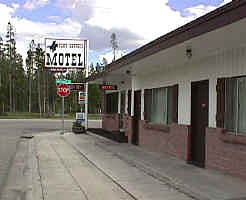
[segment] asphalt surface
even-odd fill
[[[0,122],[0,196],[1,198],[2,189],[6,183],[11,164],[16,153],[16,150],[18,146],[20,141],[20,137],[25,134],[33,134],[33,135],[53,131],[61,130],[62,124],[61,120],[43,120],[38,119],[24,120],[17,120],[13,119],[9,120],[1,119]],[[64,126],[66,131],[71,131],[72,124],[72,120],[65,120]],[[89,127],[100,127],[100,121],[89,121]]]

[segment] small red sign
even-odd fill
[[[117,90],[117,85],[101,85],[101,88],[104,90]]]
[[[60,73],[61,72],[62,73],[67,72],[67,68],[54,68],[48,67],[44,67],[45,70],[51,72],[56,73]]]
[[[71,91],[84,91],[85,89],[85,84],[83,83],[79,84],[81,83],[71,83],[73,84],[69,84]]]
[[[86,95],[86,93],[84,92],[79,92],[79,99],[78,103],[81,104],[85,103]]]
[[[70,87],[69,86],[65,84],[62,84],[58,86],[57,89],[57,94],[61,97],[65,97],[69,96],[70,92]]]
[[[83,96],[81,96],[79,100],[81,101],[85,101],[85,97]]]

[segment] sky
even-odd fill
[[[97,62],[102,62],[102,58],[106,58],[110,64],[113,58],[110,37],[112,33],[115,33],[118,42],[117,57],[118,58],[167,33],[231,1],[231,0],[131,0],[126,0],[122,1],[116,0],[0,0],[0,36],[5,39],[6,32],[8,21],[15,27],[17,51],[26,59],[26,53],[29,47],[29,43],[34,39],[35,43],[44,44],[44,38],[53,38],[88,39],[90,44],[89,60],[95,64]]]

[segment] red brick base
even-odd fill
[[[104,114],[102,120],[102,127],[104,130],[111,131],[119,131],[120,129],[120,115],[117,113],[113,114]]]
[[[218,128],[206,128],[206,156],[205,167],[217,169],[230,174],[246,179],[246,136],[235,136],[224,133],[224,129]],[[152,151],[163,153],[167,153],[187,161],[191,160],[190,159],[190,139],[191,135],[190,130],[190,126],[184,125],[173,124],[169,126],[159,125],[154,125],[150,124],[145,121],[141,120],[139,123],[139,145],[144,147]],[[103,117],[102,128],[109,131],[119,131],[120,123],[120,118],[119,114],[105,114]],[[123,127],[125,130],[125,135],[128,136],[128,142],[132,144],[133,122],[132,117],[128,115],[124,115],[123,120]]]
[[[140,121],[139,126],[139,142],[140,146],[146,147],[147,148],[153,151],[163,153],[167,153],[180,158],[184,160],[188,160],[189,158],[189,127],[185,125],[183,125],[173,124],[169,126],[151,125],[147,123],[145,122],[147,121]]]
[[[132,143],[132,139],[133,125],[133,120],[131,116],[127,114],[125,114],[123,118],[123,127],[125,131],[125,135],[128,136],[128,143],[132,144],[130,143]]]
[[[206,168],[211,168],[218,169],[224,172],[246,179],[246,137],[242,136],[236,136],[225,134],[223,129],[217,128],[206,128],[206,162],[205,164]]]

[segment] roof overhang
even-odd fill
[[[109,81],[112,83],[116,83],[124,80],[128,80],[129,78],[127,71],[130,70],[133,74],[150,73],[151,70],[156,71],[164,66],[168,68],[184,63],[187,58],[185,53],[188,46],[191,46],[195,59],[201,59],[204,55],[208,56],[220,48],[224,48],[232,47],[239,44],[246,43],[246,28],[244,28],[246,21],[246,0],[242,0],[238,1],[234,1],[207,14],[173,31],[141,47],[106,66],[105,71],[89,77],[86,80],[93,83],[101,83]]]

